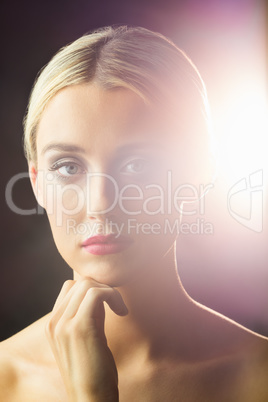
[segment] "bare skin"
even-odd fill
[[[132,334],[124,334],[125,328],[124,322],[128,317],[120,317],[123,326],[122,333],[120,326],[114,333],[114,342],[109,346],[115,358],[119,379],[119,389],[120,401],[159,401],[163,400],[200,401],[265,401],[268,395],[267,390],[267,340],[249,332],[233,323],[202,309],[194,304],[192,310],[196,309],[192,331],[187,340],[182,343],[179,323],[172,328],[172,333],[167,342],[154,353],[149,353],[145,346],[135,345]],[[61,376],[60,371],[45,334],[45,328],[50,318],[49,314],[14,337],[2,343],[1,348],[1,400],[12,401],[23,401],[26,394],[28,401],[57,401],[80,400],[68,395],[65,384]],[[86,395],[83,400],[95,400]],[[159,330],[158,335],[166,336]],[[88,372],[87,378],[91,377]]]
[[[37,180],[38,172],[52,172],[49,166],[59,159],[66,161],[57,167],[59,175],[67,175],[67,166],[78,167],[70,180],[84,191],[84,172],[113,173],[121,187],[136,182],[144,189],[146,174],[135,161],[141,157],[136,145],[145,140],[160,146],[154,152],[162,162],[170,163],[166,168],[174,171],[178,155],[170,156],[173,145],[163,139],[160,127],[167,124],[163,116],[158,120],[144,110],[144,105],[137,96],[126,90],[104,91],[91,84],[64,89],[50,102],[41,120],[37,137],[38,160],[30,164],[33,188],[38,200],[46,209],[56,244],[63,257],[74,270],[74,280],[65,283],[51,313],[0,345],[0,400],[7,401],[31,401],[120,401],[124,402],[145,401],[209,401],[260,402],[268,400],[267,372],[268,368],[268,340],[254,333],[194,302],[185,292],[176,273],[174,234],[159,235],[139,233],[132,234],[133,244],[125,251],[108,255],[95,255],[85,252],[81,244],[86,235],[73,231],[67,232],[69,218],[75,219],[76,225],[87,222],[93,228],[95,223],[104,223],[107,216],[115,222],[126,222],[126,212],[140,209],[142,200],[124,199],[124,215],[118,206],[106,214],[100,213],[111,204],[112,193],[110,184],[99,176],[92,183],[90,211],[83,208],[74,214],[69,213],[77,201],[68,191],[61,192],[61,199],[48,195],[47,184],[66,189],[67,182],[56,176]],[[149,215],[141,212],[137,217],[139,224],[156,222],[161,225],[167,215]],[[57,138],[57,143],[77,145],[85,151],[68,152],[54,148],[43,152]],[[129,154],[119,157],[119,149],[129,144],[134,150]],[[157,171],[157,178],[165,190],[165,172]],[[168,218],[175,220],[176,212],[172,211]],[[134,190],[128,188],[128,195],[134,197]],[[141,158],[150,160],[149,152]],[[146,199],[154,193],[146,191]],[[181,178],[173,176],[174,184]]]

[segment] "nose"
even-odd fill
[[[115,211],[117,204],[119,191],[117,183],[115,179],[111,175],[104,173],[90,173],[87,177],[86,195],[87,207],[87,215],[89,219],[96,219],[103,220],[109,216],[113,215]]]

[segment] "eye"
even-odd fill
[[[51,171],[55,171],[57,174],[59,179],[66,179],[74,177],[82,174],[85,173],[85,169],[77,163],[72,161],[68,161],[62,160],[63,161],[58,161],[53,164],[49,170]]]
[[[139,159],[132,160],[124,166],[121,170],[123,173],[130,174],[141,174],[148,170],[148,163],[149,162],[144,159],[139,158]]]
[[[68,165],[66,164],[57,169],[57,170],[60,175],[68,177],[79,173],[79,167],[75,164],[70,164]]]

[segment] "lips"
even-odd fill
[[[121,252],[128,248],[132,244],[133,240],[127,236],[118,235],[114,234],[110,234],[106,235],[97,235],[89,238],[85,240],[82,244],[82,248],[87,252],[91,254],[98,255],[102,255],[113,254]]]

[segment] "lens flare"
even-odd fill
[[[263,92],[261,88],[256,88],[246,89],[240,88],[240,96],[234,97],[235,101],[230,103],[226,115],[225,124],[223,128],[223,135],[221,136],[218,154],[219,160],[219,168],[228,181],[240,178],[258,169],[266,169],[268,165],[267,151],[268,141],[268,106]]]

